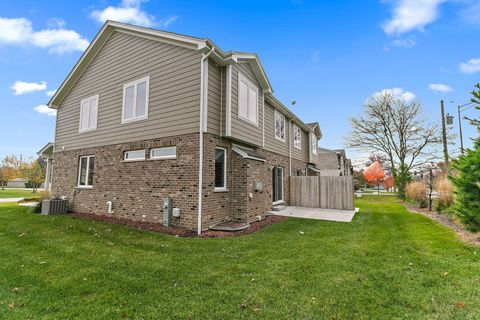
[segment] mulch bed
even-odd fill
[[[464,229],[462,225],[451,219],[448,215],[439,213],[435,211],[430,211],[426,208],[421,208],[413,206],[409,204],[404,204],[410,212],[420,214],[440,223],[445,226],[453,230],[459,237],[463,241],[472,244],[476,245],[480,245],[480,233],[474,233]]]
[[[123,225],[128,227],[168,234],[180,237],[195,237],[198,235],[194,231],[179,227],[172,227],[174,226],[166,227],[159,223],[136,221],[128,219],[94,214],[90,213],[70,213],[70,215],[82,219],[98,221],[119,225]],[[215,231],[212,230],[204,231],[200,237],[209,238],[219,238],[246,235],[260,230],[270,225],[287,219],[287,217],[277,216],[269,216],[262,220],[251,223],[251,226],[247,229],[235,232]]]

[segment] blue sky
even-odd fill
[[[383,89],[396,88],[395,92],[417,100],[423,104],[426,120],[440,122],[439,101],[445,98],[447,111],[456,116],[456,105],[467,102],[474,84],[480,81],[480,2],[476,0],[416,0],[270,1],[208,1],[126,0],[112,1],[100,0],[78,1],[7,1],[0,1],[0,126],[3,132],[0,142],[0,156],[11,154],[31,156],[45,144],[54,139],[55,116],[44,107],[52,91],[58,87],[100,27],[104,19],[109,18],[199,37],[208,37],[226,50],[257,52],[266,70],[278,98],[287,105],[294,99],[298,102],[292,110],[307,122],[318,121],[321,125],[324,136],[319,145],[330,148],[343,147],[343,138],[349,130],[348,117],[362,112],[363,103],[368,96]],[[465,123],[466,145],[476,131]],[[475,116],[475,112],[471,109],[465,115]],[[450,147],[453,153],[458,149],[458,144]],[[457,134],[458,129],[456,124],[451,130]],[[359,153],[351,151],[351,155],[358,157]]]

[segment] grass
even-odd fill
[[[40,216],[29,213],[27,208],[11,204],[0,204],[0,318],[13,319],[251,319],[480,319],[480,249],[460,243],[452,231],[420,215],[410,214],[391,197],[372,197],[356,199],[360,210],[351,223],[289,219],[248,236],[219,239],[180,238],[64,216]]]
[[[5,198],[17,198],[30,197],[34,197],[39,195],[39,192],[33,193],[32,190],[17,189],[13,189],[7,188],[5,189],[0,189],[0,199]]]

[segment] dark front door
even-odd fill
[[[281,167],[274,167],[272,170],[272,193],[273,203],[275,203],[280,202],[284,200],[283,193],[283,168]]]

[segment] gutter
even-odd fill
[[[202,54],[201,63],[201,76],[200,109],[200,124],[199,161],[199,172],[198,195],[198,209],[197,230],[197,234],[201,236],[202,230],[202,215],[203,181],[203,175],[204,153],[204,128],[205,116],[204,112],[205,106],[205,102],[208,101],[208,94],[205,90],[205,62],[208,57],[215,51],[213,46],[210,51],[206,54]]]

